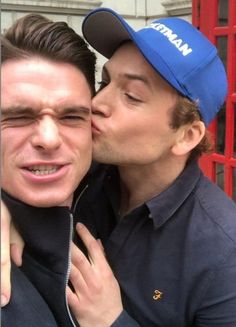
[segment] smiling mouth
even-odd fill
[[[49,165],[51,166],[45,165],[34,165],[36,166],[32,166],[25,168],[25,169],[36,175],[49,175],[57,172],[61,167],[62,166]]]

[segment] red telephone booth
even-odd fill
[[[193,0],[192,12],[193,24],[199,28],[217,47],[221,58],[224,63],[227,72],[228,80],[228,93],[226,101],[222,109],[215,120],[209,127],[214,139],[214,152],[210,155],[203,156],[199,162],[203,171],[210,179],[216,183],[231,197],[236,201],[236,0]]]

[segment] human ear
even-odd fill
[[[177,156],[185,155],[187,154],[199,144],[204,136],[206,131],[206,127],[202,121],[195,121],[191,124],[185,125],[179,128],[178,132],[177,130],[177,135],[175,143],[172,148],[172,153]]]

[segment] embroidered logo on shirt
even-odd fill
[[[163,294],[164,293],[158,290],[155,290],[154,293],[153,298],[154,300],[158,300],[162,299]]]

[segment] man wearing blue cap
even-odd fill
[[[99,9],[92,12],[85,18],[82,28],[84,36],[90,45],[109,59],[103,69],[100,90],[94,98],[92,107],[93,149],[94,159],[102,164],[97,166],[88,178],[88,186],[77,208],[77,215],[103,243],[106,259],[97,248],[93,238],[84,227],[81,233],[88,249],[89,261],[79,249],[75,250],[71,280],[75,293],[69,292],[69,302],[81,326],[144,327],[160,326],[181,327],[236,327],[236,205],[219,188],[204,177],[197,164],[198,157],[209,149],[206,127],[216,115],[225,99],[227,86],[225,70],[214,46],[197,30],[190,24],[178,18],[159,19],[136,33],[117,13],[107,9]],[[107,259],[114,273],[114,277],[107,263]]]
[[[178,18],[159,19],[136,33],[117,13],[107,9],[97,9],[85,18],[82,28],[84,36],[90,45],[109,59],[103,68],[101,85],[92,105],[93,155],[95,160],[104,164],[97,167],[91,179],[91,183],[80,202],[79,217],[85,221],[96,220],[97,237],[102,240],[107,259],[120,285],[122,305],[118,301],[120,296],[116,286],[111,286],[112,276],[103,274],[99,275],[94,267],[94,253],[89,249],[92,262],[81,260],[77,265],[80,274],[77,279],[74,273],[72,280],[77,296],[73,296],[73,309],[78,318],[84,316],[90,326],[141,326],[145,327],[160,326],[236,327],[236,205],[219,188],[204,177],[197,164],[197,160],[201,153],[207,151],[209,144],[206,134],[206,127],[216,115],[225,99],[227,86],[225,70],[214,46],[192,25]],[[111,311],[100,309],[105,297]],[[117,310],[111,310],[111,302]]]

